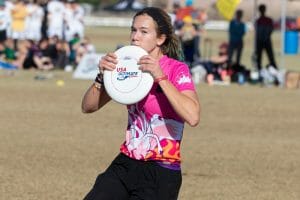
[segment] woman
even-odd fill
[[[130,34],[131,44],[141,47],[147,51],[149,55],[143,56],[138,62],[142,71],[150,72],[155,81],[154,85],[147,96],[142,100],[136,104],[127,106],[128,112],[128,125],[125,132],[126,138],[120,149],[121,153],[114,160],[105,172],[99,175],[92,190],[86,195],[85,200],[108,199],[161,199],[165,200],[170,199],[177,199],[181,184],[180,155],[180,144],[183,132],[184,122],[186,122],[191,126],[197,126],[200,116],[200,106],[193,82],[187,65],[177,60],[180,58],[179,48],[179,44],[173,30],[169,16],[161,9],[152,7],[147,7],[139,12],[134,16]],[[109,53],[101,58],[99,65],[100,74],[96,77],[94,84],[89,88],[84,96],[82,103],[82,109],[84,113],[91,113],[103,107],[111,99],[106,92],[103,83],[102,74],[103,70],[112,70],[116,67],[117,59],[115,53]]]

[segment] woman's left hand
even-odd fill
[[[149,55],[146,55],[141,57],[138,63],[140,65],[139,69],[144,72],[150,72],[154,79],[164,76],[164,74],[160,66],[159,61],[160,60],[156,59]]]

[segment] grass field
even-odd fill
[[[29,71],[17,71],[12,75],[4,71],[0,71],[0,200],[80,200],[91,188],[97,175],[106,168],[118,152],[119,146],[124,138],[123,131],[126,125],[126,111],[124,107],[113,102],[100,111],[92,114],[82,114],[80,107],[81,99],[85,91],[92,81],[84,80],[74,80],[71,73],[60,71],[51,71],[52,77],[45,80],[37,80],[33,78],[43,72]],[[183,164],[183,182],[179,200],[300,200],[300,133],[300,89],[291,90],[273,87],[267,88],[251,85],[209,86],[201,83],[197,88],[202,107],[201,122],[196,128],[192,128],[187,125],[184,134],[182,150]],[[88,34],[94,42],[99,52],[105,52],[114,49],[117,44],[127,42],[126,29],[105,28],[88,29]],[[286,62],[295,65],[288,69],[299,69],[299,56],[288,56]],[[214,45],[226,38],[226,34],[219,32],[207,33],[214,38]],[[251,49],[245,49],[245,64],[250,63],[247,58]],[[60,87],[56,85],[56,80],[63,80],[65,85]]]

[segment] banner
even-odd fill
[[[96,76],[99,72],[98,65],[101,58],[105,54],[100,54],[93,53],[89,54],[85,54],[82,58],[76,69],[73,74],[73,78],[78,79],[95,79]]]
[[[242,0],[219,0],[216,2],[216,6],[219,12],[226,20],[230,20],[234,17],[235,11],[237,7],[241,1]]]

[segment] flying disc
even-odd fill
[[[113,71],[105,70],[104,73],[104,82],[105,88],[109,96],[114,100],[119,103],[127,105],[136,103],[144,98],[149,92],[153,84],[153,78],[150,73],[146,72],[142,72],[139,68],[138,62],[141,57],[148,54],[145,50],[140,47],[131,45],[129,46],[125,46],[115,51],[117,58],[118,62],[115,69]]]

